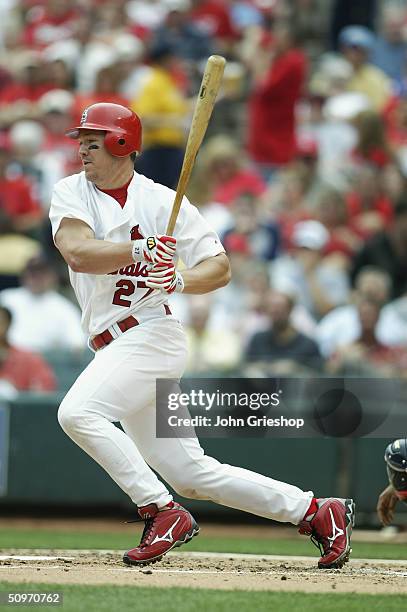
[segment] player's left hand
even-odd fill
[[[175,268],[174,264],[161,265],[157,265],[148,270],[148,275],[145,282],[146,286],[150,288],[163,291],[169,294],[176,292],[182,292],[184,288],[184,282],[182,276]]]
[[[132,244],[132,257],[135,262],[144,261],[154,265],[164,265],[171,264],[176,254],[176,250],[177,242],[175,238],[171,236],[161,235],[155,235],[139,240],[134,240]]]

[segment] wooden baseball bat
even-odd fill
[[[197,101],[195,107],[187,143],[182,167],[176,191],[176,194],[172,208],[171,215],[167,227],[166,234],[172,236],[183,197],[185,193],[194,164],[196,156],[205,134],[218,92],[220,87],[226,61],[222,56],[217,55],[213,55],[208,58],[201,84]]]

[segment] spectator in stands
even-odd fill
[[[384,115],[384,120],[386,127],[387,138],[395,152],[396,162],[400,171],[402,172],[404,182],[407,175],[407,80],[406,80],[399,94],[394,96],[385,110]]]
[[[36,240],[21,233],[14,231],[10,218],[4,212],[0,206],[0,292],[1,290],[19,286],[19,278],[29,259],[38,254],[41,249],[40,243]]]
[[[298,135],[297,140],[297,147],[295,156],[289,167],[299,178],[301,182],[303,194],[302,198],[306,208],[312,206],[321,190],[323,185],[320,175],[319,168],[319,149],[317,140],[311,136]]]
[[[57,280],[55,272],[48,262],[40,255],[31,259],[27,264],[21,279],[22,287],[0,291],[0,303],[11,311],[13,316],[13,321],[10,331],[10,341],[19,348],[41,352],[58,348],[69,350],[82,350],[85,345],[85,339],[81,327],[79,310],[66,298],[57,292]]]
[[[295,224],[300,221],[308,219],[314,215],[315,204],[324,188],[318,168],[319,164],[318,147],[315,140],[301,136],[298,140],[295,158],[283,171],[279,172],[275,179],[270,186],[268,192],[262,199],[265,214],[278,222],[281,232],[283,248],[287,248],[291,241],[291,237]]]
[[[65,132],[72,123],[73,119],[72,116],[74,97],[70,92],[63,90],[53,90],[42,96],[38,103],[40,119],[46,131],[45,141],[42,147],[42,152],[44,156],[48,153],[56,161],[60,164],[59,172],[64,176],[81,170],[81,166],[76,145],[72,139],[66,137]]]
[[[391,347],[382,343],[377,340],[376,329],[379,319],[382,305],[375,299],[360,298],[356,304],[359,329],[359,334],[354,341],[338,348],[327,364],[328,371],[334,374],[347,375],[364,375],[388,377],[394,377],[405,376],[407,364],[407,349],[403,347]]]
[[[57,58],[46,61],[44,60],[44,70],[47,75],[47,82],[52,83],[53,89],[58,89],[72,91],[75,85],[74,74],[71,63],[64,58]]]
[[[302,51],[296,46],[295,35],[288,25],[280,23],[273,28],[272,43],[268,41],[259,41],[258,49],[253,51],[250,67],[253,77],[252,87],[248,101],[248,149],[252,158],[256,163],[266,179],[269,179],[276,169],[287,164],[294,158],[297,149],[295,133],[295,107],[302,93],[306,71],[306,58]],[[258,67],[264,54],[267,58],[266,67],[259,72]]]
[[[262,12],[256,2],[249,2],[246,0],[230,0],[230,16],[234,29],[241,35],[248,29],[259,26],[261,26],[264,20]]]
[[[248,249],[248,244],[244,237],[237,234],[230,236],[227,242],[226,248],[232,271],[232,278],[225,290],[213,292],[213,302],[214,318],[216,317],[218,323],[216,328],[231,329],[240,333],[247,320],[248,299],[247,292],[249,286],[254,280],[259,271],[262,275],[266,263],[258,261],[255,257],[251,255]]]
[[[132,26],[132,32],[145,41],[151,36],[153,30],[162,24],[168,11],[167,6],[167,0],[128,0],[126,7],[126,11]]]
[[[386,166],[381,172],[380,180],[382,193],[392,202],[393,208],[393,215],[394,213],[394,208],[397,202],[401,200],[404,194],[405,186],[406,185],[404,177],[400,167],[397,163],[393,163]]]
[[[93,104],[101,102],[118,104],[126,106],[129,101],[123,96],[118,94],[122,77],[122,73],[116,64],[112,64],[105,67],[98,71],[95,84],[94,91],[76,96],[74,106],[74,123],[79,121],[84,109]]]
[[[37,3],[37,10],[32,12],[31,18],[26,25],[23,34],[23,42],[29,47],[41,49],[52,42],[68,38],[72,36],[74,32],[74,24],[78,16],[78,11],[70,0],[45,0],[45,2]]]
[[[397,151],[402,147],[407,147],[407,88],[405,83],[399,92],[394,96],[392,98],[384,110],[383,117],[386,132],[386,136],[391,146]]]
[[[351,23],[357,22],[371,30],[374,28],[377,16],[377,0],[363,0],[363,3],[357,3],[353,0],[333,0],[329,5],[331,12],[330,34],[332,38],[330,47],[337,48],[337,37],[343,27]]]
[[[270,290],[270,280],[267,268],[264,264],[253,268],[251,277],[247,278],[245,295],[242,298],[242,304],[244,305],[245,311],[239,322],[238,329],[240,331],[245,347],[253,335],[257,332],[264,331],[269,328],[270,323],[269,318],[267,297]],[[313,338],[315,331],[316,325],[312,318],[303,306],[299,303],[295,303],[291,311],[290,322],[295,329],[306,336]],[[279,292],[289,295],[293,293],[288,289],[281,287]]]
[[[390,345],[399,345],[407,340],[407,323],[402,324],[399,317],[386,310],[392,287],[391,277],[387,272],[372,266],[368,266],[360,270],[355,280],[355,288],[351,296],[349,303],[333,309],[318,323],[316,334],[316,338],[322,354],[326,357],[330,356],[342,347],[354,343],[361,333],[360,321],[356,304],[364,300],[375,301],[383,308],[378,319],[375,335],[380,343]]]
[[[391,3],[384,3],[380,31],[379,35],[376,36],[373,46],[371,57],[372,63],[386,73],[388,77],[392,79],[395,84],[400,84],[404,75],[407,50],[407,45],[404,36],[404,31],[407,14],[405,8]]]
[[[227,251],[229,247],[230,242],[238,240],[244,245],[244,249],[248,256],[256,258],[257,260],[270,261],[276,258],[279,252],[280,246],[280,234],[278,225],[275,223],[262,221],[260,211],[259,201],[253,194],[249,193],[237,197],[231,210],[233,218],[233,225],[223,234],[222,241]]]
[[[55,390],[56,387],[54,374],[47,363],[40,356],[28,351],[17,348],[9,343],[9,329],[12,322],[12,316],[10,310],[0,305],[0,381],[8,381],[17,391],[34,392],[49,392]]]
[[[10,222],[10,226],[13,231],[27,233],[34,231],[39,228],[43,215],[40,205],[33,191],[33,185],[29,180],[23,176],[18,176],[12,177],[8,171],[11,159],[11,150],[9,138],[3,133],[0,133],[0,212],[8,218]]]
[[[44,68],[42,60],[38,53],[27,50],[21,53],[14,71],[13,80],[0,91],[0,126],[7,127],[20,118],[36,118],[37,114],[37,102],[46,92],[54,87],[46,81],[47,76],[44,72]]]
[[[250,167],[242,154],[241,148],[236,140],[225,135],[220,134],[208,139],[201,150],[190,189],[193,194],[193,201],[201,203],[210,202],[216,202],[231,207],[236,199],[243,194],[251,194],[255,196],[259,196],[266,192],[266,183],[256,170]]]
[[[349,61],[353,68],[353,75],[348,83],[348,90],[354,92],[365,94],[369,99],[373,109],[379,111],[383,109],[390,98],[391,94],[391,81],[382,70],[369,62],[369,56],[372,50],[374,41],[374,37],[371,31],[364,26],[350,25],[341,30],[338,41],[341,50],[347,61]]]
[[[289,375],[321,370],[323,364],[317,344],[310,338],[302,334],[292,325],[291,316],[295,301],[292,295],[280,291],[270,290],[266,300],[269,319],[269,329],[255,334],[252,338],[246,352],[246,361],[254,365],[266,375]]]
[[[362,239],[366,239],[378,232],[390,226],[393,220],[394,212],[393,204],[390,200],[383,192],[381,185],[381,175],[379,171],[373,167],[367,166],[355,167],[351,188],[346,195],[346,200],[349,219],[349,225]]]
[[[333,188],[325,187],[317,197],[315,204],[315,218],[322,223],[329,233],[329,239],[324,251],[327,255],[334,254],[342,257],[343,264],[346,269],[349,269],[351,258],[361,245],[361,238],[355,230],[349,223],[349,211],[343,193]]]
[[[188,101],[174,77],[173,69],[177,60],[171,45],[164,41],[157,41],[150,51],[149,58],[151,65],[151,70],[132,105],[133,110],[139,114],[143,122],[143,152],[136,164],[137,171],[155,181],[172,188],[176,186],[182,165],[186,138],[187,119],[189,114],[190,108]]]
[[[243,301],[245,311],[245,315],[239,320],[238,329],[242,339],[244,349],[253,335],[258,332],[267,329],[269,325],[269,320],[266,299],[270,288],[270,284],[267,265],[263,263],[253,269],[253,273],[251,278],[247,285],[247,289]]]
[[[263,208],[265,216],[277,222],[281,231],[283,250],[287,249],[291,244],[291,239],[294,227],[300,221],[306,220],[310,218],[310,210],[307,206],[306,195],[306,183],[304,175],[299,168],[290,164],[286,169],[278,173],[269,188],[262,200]]]
[[[382,336],[379,336],[385,344],[400,346],[399,345],[407,346],[407,291],[404,295],[384,305],[381,314],[379,322],[379,331],[382,331]]]
[[[131,29],[130,24],[126,10],[126,1],[121,0],[109,1],[100,2],[96,13],[96,18],[95,33],[98,39],[104,41],[109,45],[114,44],[116,38],[124,33],[130,33]]]
[[[394,156],[387,139],[383,118],[376,112],[367,110],[358,114],[353,121],[357,131],[357,142],[352,154],[352,161],[361,164],[369,164],[377,169],[381,169],[394,160]]]
[[[116,41],[115,45],[116,51],[116,57],[114,63],[106,66],[107,72],[110,82],[103,78],[101,83],[97,78],[95,88],[99,87],[99,97],[105,90],[110,95],[120,96],[126,100],[128,106],[128,101],[137,97],[139,86],[141,85],[144,75],[149,72],[149,67],[145,66],[143,61],[145,50],[143,42],[138,38],[129,34],[122,34]],[[102,73],[102,78],[107,75]]]
[[[289,286],[296,295],[297,299],[316,320],[318,320],[337,305],[346,303],[349,293],[349,285],[347,276],[342,266],[324,256],[324,252],[329,240],[329,232],[321,223],[315,220],[306,220],[298,223],[294,226],[292,238],[293,249],[291,253],[284,254],[272,262],[270,268],[272,286],[277,288]]]
[[[188,314],[186,326],[186,332],[188,344],[188,357],[187,370],[190,374],[208,372],[230,371],[239,364],[241,352],[241,342],[238,334],[230,329],[209,329],[208,324],[212,302],[207,296],[201,295],[197,296],[188,296]]]
[[[330,185],[342,190],[346,190],[348,186],[349,164],[349,159],[357,141],[357,134],[356,129],[352,123],[352,119],[360,112],[369,108],[369,100],[363,94],[335,91],[334,86],[328,84],[324,92],[325,85],[321,88],[323,92],[319,95],[321,102],[321,113],[312,109],[318,108],[316,102],[311,106],[313,113],[308,124],[303,125],[301,129],[306,132],[318,142],[318,171],[322,180]],[[342,58],[337,58],[344,61],[344,66],[339,65],[339,69],[334,65],[331,69],[331,62],[324,62],[324,70],[340,74],[343,69],[347,70],[347,62]],[[323,79],[327,78],[327,74],[323,73]],[[316,83],[314,87],[318,91]]]
[[[393,289],[391,297],[396,298],[405,293],[407,286],[407,201],[403,199],[396,206],[394,212],[394,219],[390,227],[376,234],[369,239],[354,256],[351,274],[352,281],[354,280],[359,271],[366,266],[375,266],[387,272],[391,277],[393,281]]]
[[[56,182],[65,176],[63,163],[60,153],[56,150],[42,151],[46,146],[46,130],[38,121],[26,120],[20,120],[13,125],[9,133],[13,161],[10,167],[13,175],[26,177],[33,183],[36,194],[44,211],[48,212],[53,188]]]
[[[168,10],[165,20],[154,32],[154,38],[157,40],[165,40],[173,47],[177,55],[192,65],[194,62],[206,60],[212,54],[213,46],[211,36],[204,30],[196,25],[190,18],[190,11],[191,5],[189,0],[166,0],[165,4]]]
[[[293,25],[311,62],[314,62],[326,48],[326,35],[328,24],[329,11],[327,11],[325,0],[288,0],[285,4],[287,5],[288,13],[287,17]]]
[[[237,41],[238,34],[231,19],[230,8],[228,0],[191,0],[192,9],[191,7],[190,17],[191,21],[211,38],[216,44],[216,50],[222,53],[230,52],[233,48],[233,44]]]

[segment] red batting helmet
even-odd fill
[[[80,125],[67,130],[66,135],[77,140],[81,130],[97,130],[106,132],[104,143],[107,150],[111,155],[119,157],[124,157],[129,155],[134,152],[140,152],[141,148],[141,144],[142,128],[140,120],[136,113],[121,105],[110,103],[97,103],[88,107],[84,110],[80,121]]]

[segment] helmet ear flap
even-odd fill
[[[119,157],[123,157],[128,155],[132,152],[132,148],[125,135],[112,132],[107,132],[105,138],[104,143],[107,150],[111,155]]]

